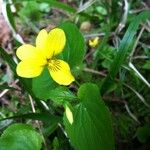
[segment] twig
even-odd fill
[[[32,97],[30,96],[32,95],[28,95],[29,97],[30,102],[33,113],[37,112],[35,110],[35,109]]]
[[[88,58],[89,57],[96,51],[92,48],[90,52],[87,53],[84,59],[87,60]]]
[[[121,33],[121,31],[125,26],[127,19],[129,7],[128,1],[126,0],[124,0],[124,11],[121,22],[119,24],[115,32],[117,35],[120,31]]]
[[[120,104],[124,104],[123,105],[128,103],[126,101],[121,99],[120,101],[118,98],[114,98],[107,96],[104,95],[103,98],[105,101],[115,102]]]
[[[58,123],[58,125],[63,132],[66,137],[68,138],[67,132],[66,132],[60,123]]]
[[[41,101],[41,102],[45,108],[46,110],[50,110],[46,103],[42,100]]]
[[[148,20],[146,20],[146,22],[150,28],[150,21]]]
[[[87,34],[83,36],[86,38],[91,38],[95,37],[104,36],[106,34],[104,33],[94,33],[92,34]]]
[[[89,7],[97,1],[95,0],[90,0],[86,2],[83,4],[84,3],[80,3],[80,5],[77,11],[77,13],[80,13]]]
[[[131,118],[140,124],[140,123],[136,117],[130,110],[127,104],[125,104],[125,108]]]
[[[9,90],[10,89],[6,89],[0,93],[0,98],[4,96]]]
[[[95,74],[100,75],[104,77],[108,76],[105,74],[105,73],[94,70],[95,69],[84,68],[83,71]]]
[[[144,26],[143,26],[139,33],[139,34],[135,42],[132,50],[129,56],[129,61],[131,62],[132,61],[132,57],[135,51],[137,44],[138,46],[139,39],[140,39],[145,28]]]
[[[131,111],[128,106],[128,104],[125,100],[121,100],[113,99],[111,97],[111,99],[105,96],[103,98],[106,100],[110,99],[109,100],[109,101],[116,102],[124,105],[127,112],[131,118],[135,121],[140,124],[140,123],[137,118]]]
[[[143,96],[130,86],[125,83],[122,84],[125,86],[135,93],[137,96],[145,105],[146,106],[150,108],[150,104],[147,103]]]
[[[10,89],[7,89],[3,90],[0,94],[0,98],[4,96]],[[11,87],[13,87],[19,80],[18,79],[14,81],[10,86]]]
[[[126,109],[128,113],[136,122],[140,123],[137,118],[136,118],[134,114],[132,114],[128,106],[126,101],[122,100],[124,101],[112,100],[111,101],[122,103],[124,104]],[[123,85],[127,87],[134,92],[141,101],[148,107],[150,107],[150,105],[145,101],[144,97],[137,92],[132,88],[126,84],[124,82]],[[95,74],[100,75],[104,77],[105,77],[108,75],[106,74],[92,69],[86,68],[82,71],[89,72]],[[119,79],[115,79],[115,81],[119,82]],[[106,98],[105,96],[104,98]]]
[[[143,23],[141,23],[144,28],[149,32],[150,32],[150,27]]]
[[[24,44],[24,42],[22,38],[15,30],[11,24],[9,20],[6,8],[7,2],[3,1],[1,1],[2,3],[2,7],[1,5],[3,15],[6,21],[12,32],[15,39],[19,42],[23,44]]]
[[[141,76],[141,74],[131,62],[129,62],[129,66],[137,75],[150,89],[150,84],[143,76],[142,74]]]
[[[133,9],[129,11],[129,14],[136,14],[142,12],[146,10],[148,10],[148,8],[142,7],[144,8],[137,9]]]
[[[135,56],[131,59],[149,59],[149,57],[147,56]]]
[[[130,14],[139,13],[143,11],[150,9],[149,8],[145,2],[141,1],[141,5],[143,5],[143,8],[132,10],[129,11]]]
[[[46,150],[48,150],[47,147],[46,142],[44,138],[43,133],[41,129],[40,124],[38,120],[35,120],[35,124],[36,123],[39,130],[42,136],[43,141],[44,143],[44,147],[45,145]],[[29,96],[28,94],[30,102],[33,114],[34,113],[36,113],[36,112],[33,100],[30,94]]]

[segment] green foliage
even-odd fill
[[[53,150],[59,150],[60,149],[59,144],[59,142],[57,138],[54,138],[53,143]]]
[[[102,47],[104,48],[99,51],[98,52],[98,58],[103,61],[101,63],[102,67],[109,69],[110,69],[110,67],[112,63],[116,53],[116,50],[114,49],[115,48],[108,45],[106,45]]]
[[[146,61],[144,65],[143,64],[143,69],[147,69],[150,70],[150,60]]]
[[[63,101],[67,100],[71,100],[76,98],[75,97],[74,94],[69,91],[70,90],[64,87],[58,87],[58,86],[51,78],[49,73],[47,69],[45,69],[42,74],[38,77],[32,79],[32,89],[35,94],[36,97],[41,98],[46,100],[47,99],[51,99],[57,103],[62,104],[63,104]],[[42,86],[37,86],[40,85]]]
[[[35,1],[25,1],[24,3],[23,1],[23,6],[19,11],[18,13],[20,17],[24,23],[28,24],[28,20],[29,21],[35,22],[40,20],[41,16],[41,14],[39,10],[40,8],[39,4]]]
[[[11,11],[10,4],[6,4],[6,9],[5,7],[7,14],[8,20],[10,21],[11,25],[12,26],[14,30],[16,30],[16,26],[15,21],[13,15]]]
[[[36,0],[41,3],[41,2],[45,2],[48,3],[53,7],[59,8],[63,10],[67,11],[71,13],[75,13],[76,11],[76,10],[68,5],[61,2],[60,2],[53,0]]]
[[[127,115],[123,114],[118,114],[120,115],[117,115],[113,117],[113,122],[115,123],[115,127],[114,125],[116,136],[117,136],[121,139],[119,140],[123,140],[122,141],[127,139],[131,140],[132,139],[131,134],[131,133],[134,134],[136,129],[135,126],[133,119],[131,118]]]
[[[124,149],[124,144],[129,150],[132,149],[142,150],[149,149],[150,126],[150,95],[149,88],[142,82],[134,71],[130,69],[129,62],[132,62],[136,68],[147,81],[149,86],[150,53],[149,48],[149,26],[150,10],[145,10],[148,5],[148,1],[123,1],[115,0],[111,1],[107,0],[95,1],[87,1],[71,0],[65,0],[61,1],[57,0],[15,0],[9,1],[7,0],[2,2],[2,12],[7,23],[12,31],[12,37],[6,29],[0,26],[1,33],[0,40],[1,45],[0,52],[0,56],[3,60],[0,59],[0,132],[1,136],[0,141],[0,150],[33,150],[46,150],[50,149],[55,150],[112,150],[116,149],[120,150]],[[73,75],[76,81],[68,86],[62,86],[53,81],[46,67],[41,75],[33,79],[29,79],[18,77],[16,73],[16,59],[15,50],[24,42],[29,44],[34,43],[35,37],[41,29],[45,28],[48,32],[54,27],[58,27],[64,30],[66,37],[66,44],[62,53],[57,56],[55,56],[69,63]],[[94,48],[88,45],[88,41],[99,35],[99,45]],[[29,123],[40,130],[41,135],[32,128]],[[12,122],[24,123],[11,125]],[[81,27],[85,23],[86,25],[85,30]],[[0,18],[0,23],[4,21]],[[73,115],[73,123],[71,122]],[[132,56],[132,49],[134,52]],[[9,127],[5,130],[8,125]]]
[[[3,59],[4,57],[4,60],[8,63],[11,68],[11,70],[15,73],[16,72],[15,68],[16,70],[16,64],[13,60],[11,56],[6,53],[5,50],[0,47],[0,55]]]
[[[71,67],[72,68],[77,66],[80,65],[80,64],[83,60],[85,53],[85,44],[84,39],[81,33],[75,25],[71,23],[67,22],[68,23],[64,23],[59,26],[60,28],[64,30],[66,35],[67,41],[66,45],[62,54],[63,59],[69,63]]]
[[[106,15],[107,14],[107,10],[103,7],[101,6],[97,6],[96,9],[97,12],[102,15]]]
[[[30,125],[20,124],[14,124],[10,126],[4,131],[5,132],[1,135],[0,140],[0,149],[3,150],[9,150],[7,149],[16,150],[39,150],[41,149],[42,139],[41,135],[34,130]]]
[[[107,108],[101,98],[100,95],[98,87],[94,84],[90,83],[87,83],[82,85],[81,86],[78,91],[78,97],[80,101],[78,105],[74,107],[73,114],[74,119],[73,124],[72,123],[71,125],[65,115],[64,119],[65,127],[69,137],[70,137],[71,142],[75,148],[77,150],[84,150],[101,149],[114,150],[114,141],[113,136],[111,123],[110,114]]]
[[[59,57],[60,57],[67,62],[68,62],[71,68],[78,66],[82,61],[85,54],[85,47],[84,40],[82,35],[78,29],[74,24],[70,23],[62,23],[60,26],[64,31],[66,35],[67,40],[66,45],[62,53]],[[51,90],[53,90],[52,92],[54,93],[54,88],[58,87],[58,85],[54,82],[50,76],[50,75],[47,69],[45,69],[41,75],[37,77],[32,79],[32,89],[36,97],[40,98],[41,99],[50,99],[51,97]],[[69,27],[69,31],[68,29]]]
[[[0,54],[1,56],[9,65],[15,76],[16,74],[16,64],[12,58],[9,54],[8,55],[6,51],[5,53],[5,50],[0,47]],[[17,77],[19,78],[21,83],[22,83],[24,89],[30,94],[34,97],[35,97],[34,93],[32,92],[31,85],[31,80],[29,79],[24,79],[26,78]],[[43,109],[43,106],[40,101],[36,101],[38,99],[35,99],[35,100],[37,103],[38,106],[42,109]]]
[[[44,123],[49,124],[49,118],[51,121],[50,123],[57,123],[61,120],[60,117],[48,114],[49,113],[27,113],[29,114],[25,113],[27,114],[18,115],[10,117],[8,117],[0,119],[0,121],[6,120],[9,119],[16,119],[21,118],[26,119],[39,120],[43,122]]]
[[[51,89],[50,96],[49,98],[55,102],[56,103],[61,105],[65,103],[65,101],[71,102],[72,101],[76,99],[77,99],[75,95],[67,88],[62,86],[63,87],[57,87],[56,89],[52,90]]]
[[[32,79],[32,89],[36,97],[40,98],[41,99],[48,99],[50,96],[50,91],[55,88],[56,88],[57,85],[56,84],[52,79],[50,76],[48,69],[45,68],[41,75],[37,77]]]
[[[133,20],[130,24],[121,42],[120,43],[119,50],[110,68],[109,73],[102,86],[101,92],[104,93],[105,93],[108,88],[112,83],[115,77],[119,70],[125,59],[129,55],[127,55],[130,51],[131,53],[132,46],[133,48],[133,43],[132,43],[134,39],[136,33],[140,23],[150,18],[150,11],[148,10],[143,12],[137,16]]]
[[[136,133],[136,135],[139,141],[143,143],[145,142],[149,142],[148,141],[150,138],[150,127],[146,126],[142,126],[144,127],[139,127]]]

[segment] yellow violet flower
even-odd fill
[[[89,42],[89,46],[94,47],[96,47],[97,46],[99,41],[99,37],[95,37],[94,39],[90,39]]]
[[[64,60],[57,59],[53,56],[55,56],[62,52],[66,42],[66,38],[65,34],[63,30],[58,28],[56,28],[47,33],[46,29],[42,29],[39,33],[36,39],[36,46],[33,46],[29,44],[25,44],[21,46],[17,49],[16,54],[21,61],[17,66],[17,67],[16,71],[19,76],[27,78],[31,78],[39,76],[42,72],[45,66],[48,67],[49,72],[51,76],[54,81],[61,85],[68,85],[72,83],[75,79],[71,73],[70,68],[67,62],[63,61]]]

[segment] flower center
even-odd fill
[[[52,71],[57,71],[61,69],[60,62],[59,60],[51,60],[49,59],[47,60],[48,64],[48,68]]]

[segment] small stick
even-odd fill
[[[10,89],[7,89],[3,90],[0,94],[0,98],[4,96]],[[10,87],[14,87],[12,86],[17,83],[19,80],[18,79],[14,81],[10,86]]]
[[[143,25],[142,29],[141,29],[139,34],[136,40],[132,50],[129,56],[130,60],[130,63],[132,61],[132,57],[138,44],[139,40],[140,39],[145,28]]]
[[[106,77],[107,75],[105,73],[94,70],[95,69],[84,68],[83,71],[95,74],[100,75]]]

